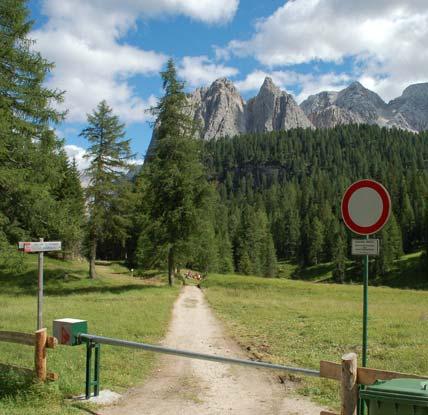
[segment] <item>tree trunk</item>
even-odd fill
[[[96,255],[97,242],[94,236],[91,239],[90,246],[89,265],[89,277],[90,279],[94,279],[97,277],[95,265]]]
[[[169,247],[168,258],[168,280],[169,286],[172,286],[174,282],[174,270],[175,266],[174,261],[174,250],[173,246],[171,246]]]

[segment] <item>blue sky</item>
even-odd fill
[[[49,60],[55,62],[56,67],[47,81],[48,86],[66,91],[63,107],[69,111],[68,120],[58,127],[58,134],[66,140],[67,151],[81,162],[87,142],[78,135],[85,125],[86,113],[92,110],[100,100],[106,99],[126,125],[127,133],[138,159],[143,157],[151,137],[150,117],[146,110],[162,95],[159,73],[168,57],[175,59],[180,77],[186,82],[188,90],[208,85],[216,78],[226,76],[233,80],[245,99],[256,94],[265,76],[269,75],[282,88],[293,94],[298,102],[321,90],[340,90],[354,80],[377,92],[387,101],[401,94],[402,90],[411,83],[427,81],[428,53],[428,8],[425,0],[362,0],[358,2],[351,0],[240,0],[30,0],[29,5],[35,24],[31,35],[36,41],[35,47]]]

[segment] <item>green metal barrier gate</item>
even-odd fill
[[[100,389],[100,348],[101,344],[140,349],[153,352],[215,362],[227,364],[233,364],[284,371],[318,377],[321,373],[317,370],[293,367],[265,362],[220,356],[201,353],[136,342],[94,335],[87,333],[87,322],[83,320],[69,319],[54,320],[54,334],[58,339],[60,343],[73,346],[86,343],[86,370],[85,395],[88,400],[91,396],[91,387],[93,386],[94,396],[98,396]]]

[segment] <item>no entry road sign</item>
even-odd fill
[[[391,211],[391,200],[388,192],[383,185],[373,180],[365,179],[353,183],[346,191],[343,197],[341,207],[342,213],[342,217],[346,226],[352,231],[357,234],[364,235],[370,235],[379,231],[388,221]]]

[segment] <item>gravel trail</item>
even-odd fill
[[[159,360],[158,366],[151,377],[141,386],[129,390],[117,405],[102,409],[102,415],[224,415],[229,414],[252,415],[319,415],[321,408],[305,399],[294,396],[278,379],[278,373],[266,370],[163,355]],[[247,358],[239,346],[226,335],[222,326],[209,307],[202,291],[193,286],[185,286],[174,306],[173,315],[168,333],[163,342],[166,346],[200,352],[234,357]]]

